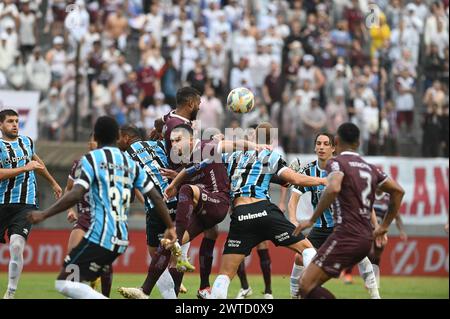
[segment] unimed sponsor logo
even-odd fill
[[[254,219],[262,217],[267,216],[267,213],[265,209],[263,212],[261,212],[253,214],[247,213],[249,214],[243,215],[238,216],[238,220],[241,221]]]

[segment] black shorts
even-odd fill
[[[311,243],[315,249],[319,249],[325,242],[329,236],[333,233],[333,228],[319,228],[313,227],[307,236],[307,238]]]
[[[233,209],[228,237],[225,246],[223,254],[240,254],[249,255],[252,249],[260,243],[266,240],[271,240],[277,246],[288,246],[296,243],[306,238],[301,234],[298,236],[291,235],[295,229],[294,225],[286,219],[283,213],[277,206],[266,200],[255,203],[237,206]]]
[[[32,227],[31,223],[28,222],[27,217],[28,212],[38,209],[36,205],[21,204],[2,204],[0,207],[0,243],[6,243],[5,238],[6,231],[8,231],[8,239],[14,234],[19,235],[27,239]]]
[[[164,233],[167,227],[166,226],[156,211],[152,209],[146,211],[146,229],[147,245],[151,247],[158,247],[160,244],[160,240],[164,238]],[[167,204],[172,221],[175,221],[177,201]]]
[[[65,257],[62,270],[59,279],[78,281],[92,281],[99,277],[102,273],[106,271],[120,254],[114,250],[114,252],[104,248],[83,238],[79,244]]]

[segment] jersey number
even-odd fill
[[[117,222],[126,222],[127,218],[126,211],[127,213],[130,203],[131,197],[131,193],[130,189],[124,188],[122,194],[117,187],[111,187],[109,190],[109,196],[111,200],[114,219]]]
[[[367,197],[370,195],[372,186],[372,175],[369,173],[365,171],[360,170],[359,173],[360,177],[366,180],[367,185],[364,189],[361,194],[362,196],[362,201],[364,206],[368,209],[370,209],[370,199]]]

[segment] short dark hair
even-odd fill
[[[10,109],[6,109],[1,111],[0,112],[0,122],[4,122],[7,116],[19,116],[17,112],[14,110]]]
[[[329,139],[330,143],[334,148],[335,144],[334,135],[330,133],[324,132],[320,132],[322,133],[318,133],[315,138],[314,143],[315,144],[317,143],[317,139],[321,136],[327,136]]]
[[[142,138],[141,130],[137,127],[134,125],[127,124],[120,127],[120,132],[127,135],[131,137],[135,137]]]
[[[113,117],[103,116],[98,118],[95,124],[94,129],[94,137],[96,141],[100,144],[105,145],[110,145],[116,143],[119,137],[119,126],[117,122]]]
[[[355,124],[348,122],[339,126],[338,131],[337,129],[337,134],[343,142],[352,145],[350,144],[355,144],[359,142],[360,136],[360,130]]]
[[[187,131],[190,135],[191,136],[195,135],[194,134],[193,128],[190,125],[186,124],[182,124],[175,126],[172,130],[172,132],[176,130],[180,130],[182,129]]]
[[[184,87],[180,89],[179,89],[176,94],[176,103],[177,107],[182,107],[194,98],[200,98],[200,92],[194,88],[190,87]]]

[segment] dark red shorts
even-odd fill
[[[78,219],[77,220],[73,226],[73,229],[80,229],[86,232],[89,230],[90,224],[91,215],[87,213],[82,213],[78,215]]]
[[[353,233],[348,233],[340,231],[334,231],[328,238],[318,251],[313,261],[314,263],[330,276],[335,278],[339,277],[342,270],[349,268],[360,262],[364,258],[369,255],[372,246],[373,238],[359,237]]]
[[[187,228],[186,229],[191,239],[192,239],[204,231],[213,227],[223,221],[228,213],[230,206],[230,196],[226,193],[212,193],[206,190],[200,189],[200,197],[199,202],[191,217]]]

